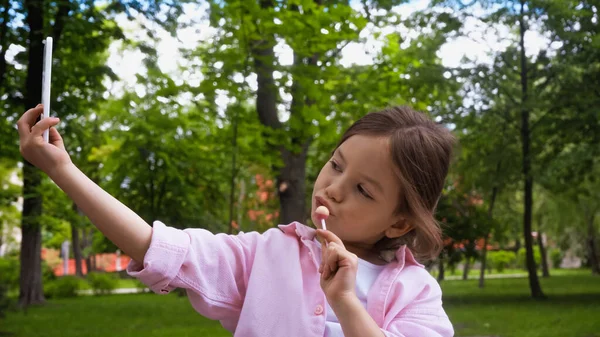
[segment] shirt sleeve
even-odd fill
[[[238,316],[245,296],[250,270],[253,264],[256,247],[263,236],[254,232],[235,235],[214,234],[204,229],[191,229],[181,230],[166,226],[160,222],[154,222],[151,243],[142,263],[131,261],[127,268],[128,274],[140,280],[156,293],[165,294],[176,288],[187,289],[191,304],[202,315],[212,319],[221,320]]]
[[[452,324],[449,319],[442,306],[442,291],[437,282],[432,277],[428,283],[422,289],[420,293],[403,309],[391,320],[386,329],[381,329],[387,337],[450,337],[454,336],[454,330]]]

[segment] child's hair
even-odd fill
[[[437,257],[442,247],[441,229],[434,217],[435,210],[443,188],[445,179],[448,172],[455,139],[448,129],[435,123],[423,114],[408,107],[401,106],[388,108],[381,111],[369,113],[354,123],[344,134],[337,147],[353,135],[364,135],[380,137],[390,137],[390,152],[395,165],[401,188],[399,192],[400,198],[397,213],[406,216],[407,221],[415,227],[410,232],[400,238],[392,239],[384,237],[374,247],[379,254],[385,251],[396,250],[405,243],[411,250],[417,260],[426,261]]]

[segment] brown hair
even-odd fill
[[[441,229],[434,217],[435,210],[442,191],[449,167],[455,139],[449,130],[431,120],[423,114],[408,107],[402,106],[388,108],[381,111],[369,113],[354,123],[344,134],[339,142],[338,147],[350,137],[356,135],[363,135],[389,137],[391,155],[396,167],[401,188],[400,192],[400,200],[397,212],[406,216],[408,222],[415,227],[410,232],[399,238],[391,239],[384,237],[376,244],[375,248],[380,255],[383,251],[396,250],[405,243],[419,261],[435,259],[442,248]]]

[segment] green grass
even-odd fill
[[[456,336],[491,336],[514,337],[600,337],[600,277],[591,276],[589,271],[570,271],[545,279],[541,279],[542,288],[548,299],[537,302],[529,297],[528,278],[487,280],[485,289],[479,289],[476,281],[448,281],[442,283],[445,307],[456,329]]]
[[[492,276],[507,275],[527,275],[527,270],[523,269],[516,269],[513,268],[509,269],[505,269],[501,272],[494,270],[491,272],[486,271],[486,277],[492,275]],[[553,276],[563,275],[569,275],[580,274],[582,271],[575,269],[551,269],[549,273]],[[457,268],[453,270],[445,270],[445,277],[452,276],[453,278],[458,277],[462,278],[463,274],[463,269]],[[480,269],[478,268],[476,269],[470,269],[468,274],[468,278],[479,278],[480,273]],[[431,275],[437,278],[438,272],[437,267],[431,270]],[[541,277],[541,271],[538,271],[539,276]]]
[[[456,336],[542,337],[600,337],[600,277],[591,276],[589,271],[555,272],[550,279],[541,279],[542,287],[549,299],[542,301],[530,300],[527,278],[486,280],[486,289],[478,289],[476,280],[441,282],[444,293],[444,305],[456,329]],[[10,312],[4,321],[0,321],[0,336],[23,337],[71,337],[182,336],[230,336],[218,323],[199,316],[191,307],[187,298],[174,295],[161,296],[153,294],[135,294],[130,295],[94,296],[49,301],[46,306],[32,308],[26,312]]]
[[[118,279],[118,282],[116,288],[137,288],[137,283],[136,279]],[[88,282],[87,283],[84,279],[81,283],[81,288],[84,289],[91,289],[91,287]]]
[[[27,313],[20,312],[9,313],[5,321],[0,324],[0,336],[21,337],[129,337],[139,336],[168,337],[231,336],[218,323],[207,319],[199,315],[194,311],[186,297],[179,297],[174,294],[163,296],[152,294],[135,294],[129,295],[90,296],[68,299],[53,300],[43,307],[30,308]]]

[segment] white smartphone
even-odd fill
[[[52,59],[52,55],[53,41],[52,37],[47,37],[44,41],[43,63],[42,80],[42,95],[43,113],[41,119],[50,117],[50,101],[51,81]],[[45,130],[43,134],[43,138],[47,143],[49,140],[49,130]]]

